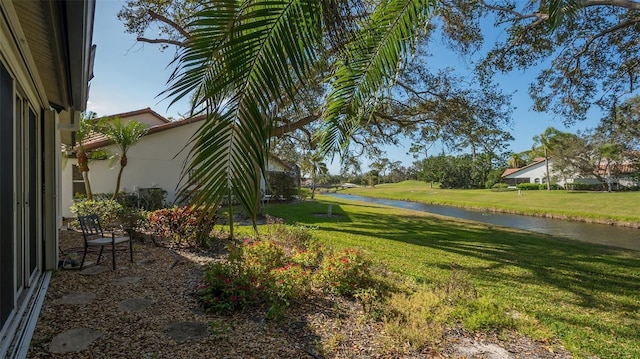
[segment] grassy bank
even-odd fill
[[[597,356],[601,358],[640,358],[640,257],[637,253],[584,244],[541,235],[498,229],[485,225],[447,219],[424,213],[319,196],[317,200],[299,203],[269,205],[265,212],[286,219],[287,223],[297,223],[315,227],[315,236],[335,247],[359,247],[386,265],[393,272],[408,280],[427,284],[440,282],[450,276],[453,268],[464,273],[475,285],[479,294],[520,317],[530,318],[540,326],[535,331],[528,327],[516,327],[520,331],[542,340],[547,336],[558,339],[578,357]],[[328,204],[332,205],[333,217],[326,216]]]
[[[636,227],[640,227],[640,213],[637,206],[640,201],[640,191],[632,192],[601,192],[557,191],[522,191],[520,196],[517,191],[499,192],[493,192],[489,190],[458,190],[430,188],[428,184],[418,181],[407,181],[400,183],[379,185],[374,188],[368,187],[355,188],[342,190],[341,193],[346,193],[367,196],[401,200],[409,200],[423,203],[449,205],[468,208],[483,209],[509,213],[542,216],[598,223],[608,223]]]

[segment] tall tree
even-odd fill
[[[494,18],[494,26],[507,32],[507,37],[496,42],[493,48],[478,66],[490,78],[495,71],[505,72],[528,69],[543,64],[543,69],[528,91],[534,101],[534,109],[540,111],[552,111],[568,123],[585,119],[589,109],[596,104],[605,112],[621,97],[637,92],[637,84],[640,73],[640,44],[637,40],[640,21],[640,2],[629,0],[540,0],[521,2],[509,0],[485,0],[471,3],[466,6],[459,6],[457,1],[443,1],[445,7],[453,7],[459,14],[449,26],[460,34],[452,37],[460,48],[467,50],[482,41],[481,35],[463,36],[480,27],[481,20],[487,15]]]
[[[507,165],[511,168],[519,168],[523,166],[525,162],[523,158],[522,153],[512,153],[509,158],[507,162]]]
[[[76,144],[76,154],[78,170],[81,172],[84,184],[87,201],[93,199],[91,187],[88,173],[89,171],[89,158],[84,148],[84,143],[92,132],[93,130],[93,123],[95,123],[96,113],[92,112],[82,112],[79,127],[75,134]]]
[[[552,127],[548,127],[542,134],[536,135],[533,138],[534,143],[532,151],[540,150],[543,152],[545,160],[546,180],[547,186],[547,190],[551,191],[551,175],[549,169],[549,157],[554,150],[554,146],[557,142],[553,140],[562,132]]]
[[[247,1],[226,0],[210,3],[194,16],[194,21],[189,25],[191,37],[179,56],[179,67],[166,94],[175,101],[193,94],[193,109],[202,109],[208,117],[195,135],[186,172],[195,174],[185,179],[180,193],[185,194],[190,187],[199,189],[193,198],[196,205],[217,206],[226,194],[233,193],[255,224],[260,172],[264,172],[269,140],[272,134],[275,109],[288,102],[307,81],[327,44],[331,44],[336,60],[330,76],[325,85],[329,90],[323,115],[326,126],[322,144],[325,151],[342,148],[349,137],[375,106],[377,95],[391,84],[400,63],[409,53],[419,31],[429,18],[430,6],[428,1],[392,1],[377,5],[364,2],[314,1]],[[351,18],[347,24],[339,22]]]
[[[325,162],[323,162],[322,156],[320,152],[316,152],[303,159],[302,165],[302,169],[303,173],[310,175],[312,180],[312,191],[311,198],[313,199],[315,196],[316,187],[319,180],[319,176],[328,174],[329,170]]]
[[[118,197],[120,188],[122,174],[124,169],[128,165],[127,153],[132,146],[138,142],[140,138],[146,134],[148,128],[142,123],[134,120],[126,121],[126,122],[117,117],[100,120],[97,130],[107,136],[118,148],[118,153],[120,166],[112,199],[114,200]]]

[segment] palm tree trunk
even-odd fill
[[[92,195],[92,191],[88,175],[88,171],[81,171],[84,183],[86,195],[86,199],[88,200],[92,200],[93,199]]]
[[[549,191],[551,190],[550,185],[550,176],[549,169],[548,156],[547,149],[546,147],[544,148],[545,160],[546,171],[547,183],[547,190]]]
[[[111,199],[114,200],[116,200],[119,192],[121,181],[121,177],[125,166],[124,166],[121,164],[117,178],[116,187]]]

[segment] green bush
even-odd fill
[[[491,190],[495,192],[509,191],[509,185],[505,183],[497,183],[492,186],[491,185]]]
[[[319,270],[318,277],[320,286],[326,291],[334,292],[341,295],[353,295],[359,290],[368,287],[372,282],[372,276],[371,269],[372,261],[364,256],[363,252],[353,249],[344,249],[344,250],[326,255],[324,257]]]
[[[254,282],[254,278],[240,267],[220,262],[215,262],[208,265],[205,269],[205,274],[196,291],[196,296],[200,304],[208,311],[221,313],[244,309],[259,300],[259,291]]]
[[[241,248],[242,252],[242,264],[245,269],[257,276],[264,286],[268,286],[268,283],[271,279],[270,274],[273,269],[282,267],[285,265],[287,258],[286,259],[284,248],[276,243],[266,240],[262,240],[258,241],[246,241]]]
[[[551,184],[551,190],[562,190],[564,189],[561,185],[557,184]],[[540,184],[539,186],[539,190],[547,190],[547,185],[546,183],[544,184]]]
[[[567,190],[586,191],[599,191],[603,190],[603,188],[601,184],[595,184],[575,183],[569,183],[565,184]]]
[[[311,197],[311,193],[312,193],[311,189],[307,188],[301,188],[297,189],[297,194],[300,200],[305,200]]]
[[[194,247],[207,248],[209,245],[210,234],[213,229],[217,215],[217,210],[213,213],[204,213],[204,208],[200,207],[197,208],[188,206],[180,207],[167,208],[151,212],[148,217],[150,230],[157,236],[173,240],[175,243]]]
[[[71,212],[78,216],[84,216],[92,214],[98,215],[103,226],[106,227],[118,221],[119,217],[123,210],[123,206],[115,200],[85,200],[77,202],[70,206]]]
[[[517,184],[516,188],[519,190],[538,190],[540,189],[540,185],[535,183],[519,183],[521,184]]]
[[[296,301],[305,297],[311,290],[312,277],[310,271],[299,265],[290,263],[282,267],[272,269],[270,274],[273,279],[268,288],[270,297],[274,301],[288,305],[292,301]]]
[[[248,240],[228,246],[229,254],[227,261],[208,266],[205,270],[205,276],[196,293],[199,302],[209,311],[224,312],[242,309],[249,304],[259,302],[269,304],[274,311],[270,310],[270,316],[281,317],[275,314],[275,310],[279,313],[292,303],[307,297],[315,285],[321,289],[343,295],[354,295],[369,287],[373,281],[370,271],[371,262],[360,251],[348,249],[325,255],[321,245],[307,245],[305,249],[294,244],[311,243],[302,229],[298,228],[295,233],[303,238],[295,241],[289,240],[282,242],[267,239],[255,240]]]

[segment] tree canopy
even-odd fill
[[[507,98],[490,83],[493,73],[529,68],[549,60],[551,65],[540,73],[530,92],[537,110],[555,112],[568,122],[582,119],[593,104],[608,108],[627,93],[635,91],[638,59],[637,25],[639,3],[634,1],[542,0],[519,5],[508,1],[448,1],[392,0],[383,2],[345,1],[225,1],[216,2],[128,1],[120,15],[130,32],[138,34],[140,41],[178,46],[176,69],[169,89],[163,93],[174,101],[188,96],[193,99],[194,112],[207,113],[208,119],[193,139],[193,149],[185,172],[198,174],[182,187],[198,190],[195,203],[217,205],[225,195],[235,195],[249,214],[255,213],[258,179],[264,168],[270,140],[289,129],[300,130],[307,136],[316,131],[302,131],[308,124],[323,128],[321,146],[325,152],[338,151],[347,159],[356,157],[345,151],[349,140],[367,147],[375,157],[380,139],[392,142],[399,134],[412,135],[419,147],[436,136],[455,135],[450,145],[471,148],[474,153],[476,146],[498,147],[508,139],[509,104]],[[476,88],[457,97],[462,85],[446,72],[421,74],[407,71],[411,62],[420,58],[416,50],[427,49],[433,34],[442,34],[450,45],[465,55],[478,51],[483,43],[483,23],[489,20],[507,33],[507,38],[500,38],[477,66],[479,75]],[[161,38],[145,37],[153,23],[158,23]]]

